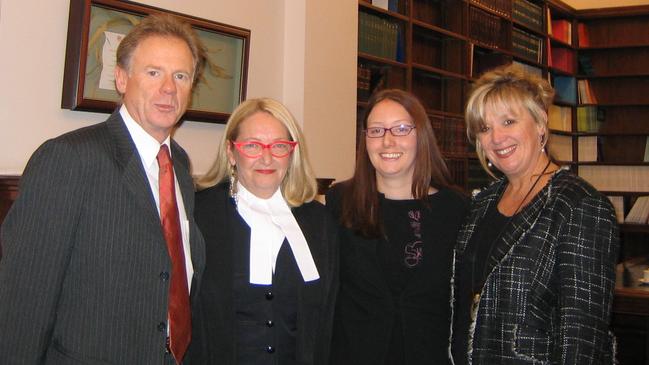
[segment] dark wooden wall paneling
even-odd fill
[[[0,225],[1,225],[6,215],[17,196],[18,192],[19,176],[12,176],[0,175]],[[2,253],[1,242],[0,243],[0,258],[2,257]]]

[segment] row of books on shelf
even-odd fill
[[[396,61],[402,62],[404,59],[403,42],[400,41],[401,37],[400,35],[401,31],[400,27],[398,23],[375,15],[363,12],[359,12],[359,39],[358,48],[359,52],[368,54]]]
[[[357,69],[357,96],[359,100],[366,100],[370,97],[372,93],[385,88],[405,88],[405,82],[403,78],[403,72],[399,72],[388,65],[382,65],[370,62],[359,62]]]
[[[597,97],[591,86],[589,79],[581,79],[577,80],[576,78],[569,76],[561,76],[555,75],[553,78],[553,85],[556,95],[556,100],[562,102],[574,105],[578,103],[581,104],[597,104]]]
[[[511,0],[471,0],[471,2],[477,4],[481,5],[490,10],[501,15],[508,17],[511,11],[510,12],[511,7],[510,6]]]
[[[577,132],[596,132],[600,130],[605,120],[606,110],[595,106],[583,106],[577,108]]]
[[[601,191],[634,192],[649,192],[649,166],[645,165],[581,165],[578,170],[578,174],[596,188]]]
[[[549,148],[552,155],[559,161],[573,161],[573,136],[555,135],[557,134],[551,136],[549,143]],[[595,136],[590,136],[586,137],[578,137],[578,162],[594,162],[601,159],[598,154],[600,150],[598,147],[598,138]]]
[[[556,39],[568,44],[572,44],[572,24],[570,20],[564,19],[552,19],[551,13],[548,7],[548,35],[552,38]]]
[[[577,83],[575,78],[570,76],[553,76],[553,86],[555,90],[555,100],[573,105],[577,103]]]
[[[512,28],[512,50],[515,55],[529,59],[538,63],[541,63],[543,59],[543,39],[540,37],[517,28]]]
[[[527,0],[515,0],[511,2],[511,13],[512,19],[530,28],[539,32],[543,32],[543,7]],[[547,32],[549,36],[568,44],[572,44],[572,24],[570,20],[564,19],[553,19],[549,6],[547,9]],[[510,12],[509,0],[472,0],[473,3],[479,4],[501,15],[508,16]]]
[[[607,161],[607,158],[614,161],[620,157],[613,152],[610,148],[605,150],[602,146],[605,146],[607,138],[621,138],[619,137],[591,136],[581,136],[576,138],[578,150],[577,151],[578,155],[576,160],[579,162],[590,162]],[[555,158],[561,161],[574,161],[573,150],[573,136],[552,134],[549,143],[550,151]],[[636,163],[649,162],[649,137],[646,137],[646,141],[644,145],[644,156],[641,144],[639,150],[632,148],[626,153],[628,153],[626,162]]]
[[[470,151],[466,134],[466,130],[463,119],[460,118],[446,117],[434,115],[430,117],[430,120],[440,148],[445,153],[456,153],[461,154]]]
[[[649,196],[641,196],[637,197],[631,206],[629,212],[625,214],[625,198],[621,196],[608,196],[609,199],[614,207],[618,223],[635,224],[649,224]]]
[[[569,48],[563,47],[554,47],[551,42],[547,42],[548,62],[548,66],[559,70],[568,73],[574,73],[575,67],[575,51]]]
[[[469,22],[470,26],[469,37],[476,42],[495,48],[504,48],[502,33],[504,31],[502,23],[500,18],[478,8],[471,7],[469,14]]]
[[[578,82],[578,100],[580,104],[597,104],[597,99],[590,85],[590,81],[586,79],[579,79]]]
[[[358,98],[364,99],[369,98],[373,90],[373,86],[371,81],[372,73],[371,69],[361,64],[357,67],[357,88]]]
[[[470,72],[470,77],[478,77],[485,72],[502,65],[506,64],[509,60],[506,55],[487,49],[477,46],[473,43],[469,41],[469,63],[467,68]]]
[[[548,127],[552,130],[570,132],[572,131],[572,108],[568,107],[561,106],[555,105],[551,105],[548,111]]]
[[[482,188],[488,186],[492,179],[483,169],[478,160],[467,160],[449,158],[451,159],[446,159],[446,163],[452,179],[458,186],[467,187],[469,191]]]
[[[387,10],[395,12],[398,12],[399,6],[399,0],[371,0],[372,5]]]
[[[590,46],[589,33],[587,28],[585,24],[581,23],[580,22],[577,26],[578,37],[579,47],[586,47]]]
[[[595,106],[581,106],[577,108],[577,123],[576,127],[578,132],[595,132],[600,131],[605,120],[606,110]],[[558,131],[572,132],[572,108],[558,105],[551,105],[548,112],[548,125],[550,129]]]
[[[527,0],[514,0],[512,3],[512,19],[530,28],[539,32],[543,32],[543,11],[542,7]]]
[[[490,50],[486,50],[481,47],[477,46],[472,43],[469,43],[470,47],[469,58],[469,70],[471,70],[471,76],[476,77],[494,68],[508,64],[512,64],[520,69],[523,73],[543,78],[543,70],[539,67],[515,60],[508,56],[498,52],[494,52]]]

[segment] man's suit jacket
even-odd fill
[[[162,364],[165,358],[167,307],[171,264],[153,195],[134,143],[119,113],[115,112],[106,122],[74,131],[45,142],[32,156],[23,175],[20,194],[2,226],[3,256],[0,267],[0,362],[8,364]],[[193,219],[194,196],[192,180],[188,172],[188,159],[182,148],[172,141],[171,146],[174,167],[189,221],[191,254],[195,272],[192,288],[196,285],[204,265],[204,242]]]
[[[234,269],[232,264],[235,245],[248,245],[250,240],[250,229],[238,212],[234,203],[228,193],[229,183],[223,183],[196,193],[196,219],[205,237],[207,269],[204,274],[198,300],[200,323],[193,327],[193,342],[190,346],[188,357],[192,364],[236,364],[236,310],[233,297]],[[338,249],[335,224],[324,207],[316,201],[291,209],[308,243],[320,276],[318,285],[302,286],[299,291],[297,307],[296,364],[326,364],[328,358],[334,306],[338,280]]]

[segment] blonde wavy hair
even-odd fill
[[[230,164],[227,154],[228,144],[237,139],[240,124],[256,113],[268,113],[283,124],[289,132],[290,140],[298,142],[297,146],[290,156],[289,166],[281,185],[281,191],[288,204],[294,207],[299,206],[314,199],[317,193],[317,185],[315,175],[309,161],[307,149],[303,134],[294,117],[284,105],[274,99],[266,98],[260,98],[244,101],[234,110],[227,123],[223,134],[215,163],[197,183],[199,190],[207,188],[229,179],[232,174],[236,174],[236,167]]]
[[[482,166],[490,175],[495,177],[487,165],[485,153],[476,135],[481,131],[485,123],[486,109],[501,106],[509,107],[520,106],[528,111],[536,123],[543,127],[544,132],[542,144],[546,144],[550,135],[548,125],[548,111],[554,97],[555,92],[546,80],[524,72],[520,66],[512,65],[506,65],[485,73],[475,82],[468,100],[465,111],[465,119],[467,127],[467,137],[475,146],[476,152]]]

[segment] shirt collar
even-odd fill
[[[320,277],[305,237],[283,196],[279,187],[269,199],[261,199],[250,192],[238,181],[238,211],[251,229],[250,242],[250,282],[254,284],[272,285],[273,266],[276,260],[276,256],[270,246],[275,242],[276,252],[280,248],[285,237],[288,242],[299,269],[305,282],[316,280]]]
[[[237,185],[238,199],[242,201],[249,206],[258,209],[262,208],[264,213],[269,213],[268,207],[271,205],[285,204],[281,191],[279,187],[273,195],[269,198],[265,199],[258,197],[249,191],[237,180]]]
[[[145,166],[152,166],[153,163],[156,163],[156,158],[162,144],[166,144],[168,147],[171,155],[170,140],[169,135],[161,144],[141,127],[132,117],[124,104],[120,108],[119,112],[136,146],[138,152],[142,161]]]

